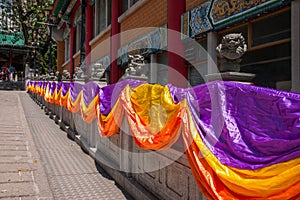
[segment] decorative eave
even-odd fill
[[[27,54],[25,53],[32,51],[33,47],[32,46],[24,45],[12,45],[4,44],[0,44],[1,53],[13,51],[14,54],[19,53]]]
[[[59,12],[60,12],[62,7],[63,7],[65,1],[63,0],[57,0],[55,3],[55,7],[53,9],[53,15],[58,16]]]
[[[66,23],[67,26],[70,22],[70,17],[67,13],[66,15],[66,10],[67,10],[71,2],[71,0],[59,0],[57,3],[56,7],[54,9],[54,15],[57,15],[58,17],[55,23],[58,25],[57,28],[58,30],[64,28]]]
[[[3,48],[8,48],[12,49],[10,48],[19,49],[32,49],[32,47],[27,45],[14,45],[4,44],[0,44],[0,47]]]
[[[24,37],[22,33],[21,32],[15,33],[13,33],[2,31],[0,33],[0,44],[3,45],[4,45],[21,46],[25,44]]]
[[[203,35],[210,31],[217,31],[234,25],[245,21],[253,19],[259,15],[274,11],[279,9],[289,4],[290,4],[291,0],[256,0],[255,3],[251,0],[250,1],[246,0],[234,1],[232,8],[228,8],[228,4],[227,1],[219,0],[212,0],[210,1],[206,1],[194,8],[188,11],[182,15],[181,20],[181,25],[182,39],[190,38],[195,38],[196,36]]]
[[[64,14],[66,15],[70,15],[70,14],[72,10],[76,4],[76,2],[79,0],[70,0],[69,4]]]

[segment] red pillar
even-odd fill
[[[110,57],[111,61],[110,70],[110,83],[112,84],[117,82],[120,76],[119,77],[119,72],[120,70],[117,65],[118,51],[118,50],[120,43],[120,39],[118,34],[120,33],[120,26],[118,21],[119,13],[119,1],[117,0],[112,0],[112,8],[111,27],[111,31],[110,50]]]
[[[70,29],[70,77],[70,81],[73,81],[74,67],[74,61],[73,57],[76,52],[76,48],[75,50],[76,45],[75,30],[74,21],[74,17],[75,13],[80,6],[81,1],[77,1],[71,12],[70,17],[71,15],[70,24],[71,28]]]
[[[93,38],[93,11],[91,5],[90,6],[90,1],[87,1],[86,4],[85,16],[86,26],[85,43],[85,53],[86,69],[87,83],[89,80],[90,73],[91,55],[91,47],[89,44],[89,43]]]
[[[174,0],[168,0],[168,29],[171,31],[168,31],[168,71],[169,83],[179,87],[186,87],[187,85],[188,71],[185,65],[184,52],[184,47],[182,43],[180,34],[181,30],[181,16],[185,11],[185,0],[178,0],[174,4]]]
[[[12,59],[13,61],[12,55],[12,51],[10,51],[9,54],[9,66],[8,67],[12,65]]]
[[[70,37],[70,80],[73,81],[74,67],[74,58],[73,60],[74,52],[74,45],[75,39],[74,41],[75,37],[75,29],[74,24],[72,19],[71,22]]]

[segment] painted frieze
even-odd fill
[[[194,38],[196,35],[203,34],[209,31],[215,30],[219,30],[226,27],[231,26],[237,23],[254,18],[258,15],[267,12],[277,9],[290,3],[290,0],[214,0],[210,1],[207,1],[192,9],[188,11],[182,15],[182,39],[190,37]]]

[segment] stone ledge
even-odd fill
[[[239,72],[221,72],[223,73],[219,73],[209,74],[205,76],[208,82],[213,81],[219,80],[228,81],[238,81],[245,82],[252,81],[255,77],[256,76],[255,74]]]

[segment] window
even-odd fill
[[[241,69],[242,72],[246,72],[256,74],[256,78],[254,80],[254,84],[257,85],[270,88],[277,88],[277,83],[285,81],[291,81],[291,43],[289,42],[287,43],[279,44],[277,45],[258,49],[254,51],[250,51],[245,54],[242,58]],[[288,91],[291,88],[287,88]]]
[[[279,85],[289,83],[291,79],[291,15],[290,8],[285,8],[280,11],[252,20],[242,25],[225,30],[220,32],[218,36],[219,43],[221,40],[223,35],[230,33],[242,33],[248,46],[247,52],[243,55],[241,65],[241,72],[252,73],[256,75],[255,79],[253,81],[255,85],[273,88],[281,89]],[[291,88],[285,87],[286,91]]]
[[[223,36],[229,33],[242,33],[245,39],[248,46],[248,50],[254,50],[260,48],[262,48],[266,46],[275,45],[279,43],[284,43],[289,41],[291,36],[291,15],[289,7],[288,9],[284,9],[275,14],[273,13],[269,15],[253,20],[241,25],[221,31],[218,36],[218,41],[220,42]]]
[[[290,12],[283,12],[276,15],[271,16],[261,20],[253,22],[252,27],[252,46],[256,46],[264,44],[270,42],[278,41],[283,39],[290,38],[291,34],[291,20],[287,20],[292,18]]]
[[[94,33],[95,37],[97,35],[106,29],[111,23],[111,0],[96,0],[95,3],[94,10],[95,16]]]
[[[68,61],[70,58],[70,38],[68,35],[65,39],[65,61]]]
[[[81,46],[81,23],[83,22],[78,22],[76,26],[76,32],[75,30],[76,38],[76,48],[75,46],[76,50],[75,48],[76,52],[77,52],[81,50],[80,48]]]
[[[94,21],[94,37],[98,35],[99,31],[98,24],[99,24],[100,14],[100,5],[99,0],[95,0],[94,7],[93,5]]]
[[[122,13],[123,13],[131,7],[137,2],[140,0],[122,0]]]

